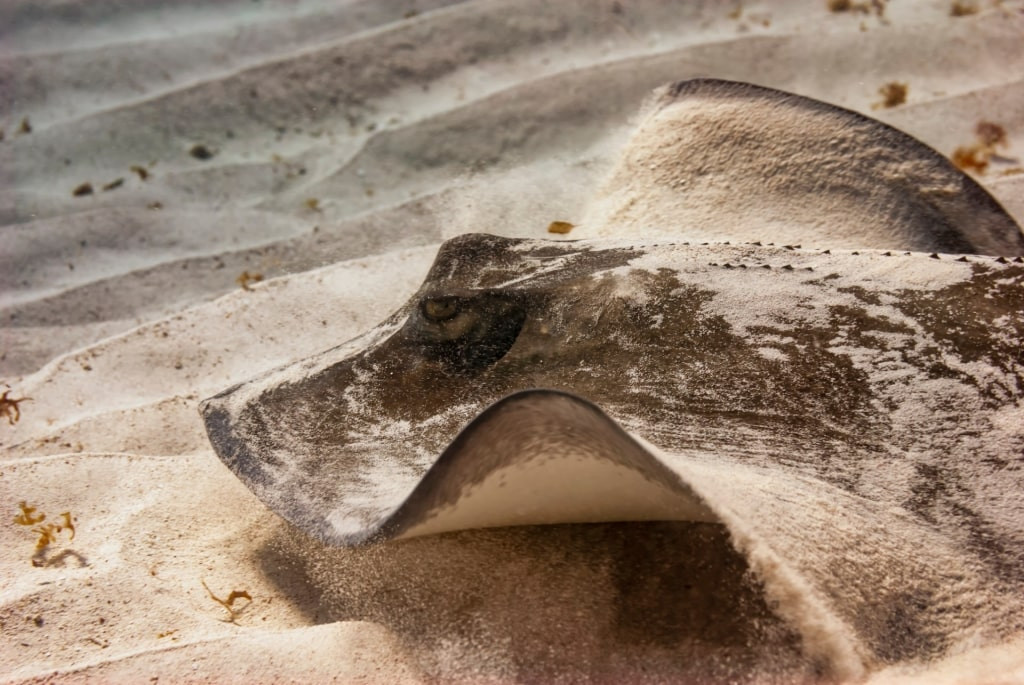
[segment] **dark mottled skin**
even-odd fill
[[[1020,362],[1022,265],[978,258],[963,271],[967,279],[939,289],[904,287],[898,281],[849,283],[859,258],[912,267],[928,256],[845,256],[846,277],[832,272],[813,254],[759,247],[739,248],[736,264],[682,259],[686,255],[717,248],[532,241],[467,234],[444,244],[421,290],[381,327],[395,332],[344,360],[253,381],[251,401],[232,406],[232,395],[250,387],[231,389],[203,405],[208,431],[221,459],[273,509],[299,527],[332,544],[355,544],[399,534],[529,447],[530,434],[575,443],[683,492],[686,488],[611,421],[673,453],[697,452],[741,466],[775,470],[865,503],[878,497],[883,511],[903,507],[923,532],[962,543],[968,571],[937,567],[909,552],[868,568],[853,562],[830,561],[819,580],[826,592],[847,593],[863,583],[866,592],[893,575],[917,579],[840,609],[880,663],[937,654],[949,647],[952,628],[933,628],[937,617],[959,616],[956,631],[973,625],[974,605],[950,606],[964,574],[1013,597],[1024,587],[1024,538],[982,509],[968,483],[994,478],[1018,488],[1024,435],[1016,434],[1016,447],[986,444],[987,414],[1020,400],[1024,375]],[[798,283],[811,294],[771,320],[740,332],[713,306],[720,292],[708,277],[721,272],[732,279],[762,278],[766,286]],[[418,474],[419,485],[403,505],[391,513],[364,508],[374,482],[365,475],[379,464],[383,454],[397,473]],[[932,405],[919,421],[893,422],[906,381],[878,374],[898,359],[920,381],[949,382],[926,394]],[[513,401],[538,417],[495,424],[483,410],[504,397],[534,387],[556,391],[519,396]],[[680,268],[634,269],[628,263],[644,255],[680,256]],[[875,469],[894,460],[907,463],[907,480],[887,480],[880,492]],[[339,511],[358,517],[362,530],[335,531],[328,517]],[[872,541],[845,541],[855,558],[871,558]],[[783,358],[762,354],[766,335]],[[402,427],[393,438],[380,438],[382,426]],[[969,364],[982,361],[996,372],[978,373]],[[903,342],[890,345],[885,336],[902,336]],[[580,404],[562,391],[591,401]]]

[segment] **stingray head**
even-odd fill
[[[436,532],[437,527],[415,525],[460,496],[460,483],[478,482],[501,464],[544,452],[611,456],[615,464],[624,453],[643,451],[592,404],[550,388],[591,395],[607,384],[624,389],[618,365],[638,341],[624,317],[637,316],[616,293],[618,279],[601,279],[597,274],[623,268],[640,252],[624,244],[595,249],[571,243],[527,241],[467,234],[443,245],[422,287],[405,306],[369,333],[340,347],[227,390],[203,404],[208,435],[222,459],[269,506],[302,529],[334,544],[353,544],[376,538]],[[605,503],[595,511],[593,504],[550,506],[566,494],[539,491],[534,480],[532,509],[495,517],[479,513],[446,522],[441,529],[510,524],[641,518],[707,518],[707,513],[694,501],[680,505],[690,513],[670,516],[656,503],[642,511]],[[673,481],[668,473],[645,473],[637,482],[641,491],[651,479]],[[600,433],[619,447],[610,454],[597,437]],[[499,399],[524,390],[529,391],[485,411]],[[456,440],[460,430],[473,420],[473,427]]]
[[[538,482],[561,481],[560,492],[536,495],[533,507],[513,506],[518,513],[447,522],[446,527],[548,522],[666,518],[702,519],[708,516],[701,503],[621,429],[632,431],[673,450],[746,450],[750,443],[822,471],[830,453],[875,449],[868,437],[884,422],[873,403],[863,372],[824,343],[844,322],[819,330],[792,330],[776,349],[749,340],[710,305],[717,294],[701,283],[701,250],[679,246],[637,246],[620,242],[548,242],[466,234],[443,245],[422,287],[402,309],[360,339],[230,389],[206,402],[203,409],[210,438],[222,460],[274,510],[303,529],[329,542],[348,544],[375,537],[435,531],[416,522],[459,496],[459,484],[477,483],[507,460],[597,456],[626,468],[603,476],[552,472],[526,489],[538,493]],[[569,506],[547,504],[566,500],[565,484],[581,479],[608,483],[609,491]],[[632,503],[612,502],[630,475],[639,475]],[[684,490],[673,511],[662,489],[679,491]],[[763,277],[799,278],[790,271],[763,270]],[[630,265],[645,258],[684,268]],[[826,477],[845,478],[840,468]]]

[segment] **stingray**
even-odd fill
[[[720,524],[761,580],[778,613],[799,631],[807,652],[848,676],[901,660],[931,658],[970,645],[1005,639],[1024,629],[1024,429],[1022,347],[1024,332],[1024,264],[1011,243],[1006,257],[889,251],[811,250],[757,243],[698,245],[684,239],[551,241],[469,234],[444,242],[419,292],[381,324],[354,340],[226,390],[201,405],[208,434],[219,457],[265,504],[293,525],[329,545],[356,546],[472,528],[617,521],[690,521]],[[705,81],[671,87],[672,98],[766,93],[788,107],[854,122],[868,134],[891,136],[910,165],[932,165],[964,190],[935,206],[935,240],[961,247],[1018,228],[987,194],[930,150],[883,125],[814,101],[740,84]],[[928,204],[921,194],[905,188],[885,201]],[[829,204],[829,184],[821,184],[820,202]],[[895,223],[893,246],[908,235]]]

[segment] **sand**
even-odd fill
[[[501,2],[112,2],[11,2],[0,7],[0,128],[0,231],[0,373],[13,398],[26,397],[17,425],[0,424],[0,493],[8,518],[0,528],[0,681],[271,681],[406,682],[425,680],[519,681],[564,678],[605,680],[672,677],[674,665],[660,662],[645,627],[669,625],[646,589],[615,582],[615,567],[667,536],[681,544],[717,543],[731,573],[742,573],[742,563],[709,531],[659,531],[630,547],[593,549],[574,527],[446,534],[356,553],[322,549],[288,529],[221,465],[204,437],[196,406],[201,399],[263,371],[336,345],[374,326],[418,288],[441,239],[469,231],[544,238],[553,219],[578,224],[568,238],[595,235],[606,229],[588,216],[649,91],[665,82],[700,76],[745,80],[836,103],[888,122],[947,155],[974,142],[979,121],[999,123],[1008,141],[977,180],[1024,222],[1024,67],[1022,3],[978,0],[975,14],[951,17],[951,1],[893,2],[878,12],[831,12],[825,3]],[[1020,650],[1006,644],[937,664],[904,665],[872,675],[880,682],[1024,682]],[[36,534],[12,522],[23,499],[57,521],[69,510],[77,528],[34,557]],[[704,672],[708,679],[754,673],[772,664],[736,654],[737,668]],[[779,650],[794,649],[791,635],[766,616],[761,638]],[[892,81],[908,84],[906,103],[882,108],[879,88]],[[507,558],[508,537],[534,535],[532,559]],[[202,585],[221,598],[240,589],[252,596],[233,617]],[[646,569],[680,569],[678,559],[653,554]],[[687,625],[695,640],[714,632],[694,618]],[[483,572],[499,558],[501,574]]]

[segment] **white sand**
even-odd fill
[[[1024,174],[1007,174],[1024,160],[1024,16],[1021,2],[978,0],[979,13],[953,18],[949,1],[893,2],[884,15],[828,12],[825,2],[746,3],[570,2],[223,2],[8,1],[2,7],[0,231],[0,370],[14,398],[26,397],[17,426],[0,423],[0,491],[8,519],[0,528],[0,681],[279,681],[398,682],[421,677],[499,681],[524,679],[523,655],[574,668],[574,676],[634,679],[612,659],[592,668],[572,660],[571,641],[586,640],[587,618],[616,614],[615,592],[551,591],[562,577],[608,579],[579,559],[504,560],[507,574],[531,568],[535,576],[506,597],[546,617],[537,645],[510,628],[467,629],[458,585],[473,578],[436,560],[447,554],[502,556],[500,534],[423,540],[355,555],[322,554],[294,536],[212,455],[196,410],[198,400],[252,375],[342,342],[381,320],[417,288],[439,240],[469,230],[538,237],[555,218],[582,224],[568,237],[587,236],[586,207],[611,168],[645,93],[666,81],[701,76],[746,80],[823,99],[888,121],[946,154],[973,141],[975,124],[986,119],[1006,128],[1008,144],[978,180],[1024,222]],[[1024,682],[1024,673],[1013,647],[876,674],[878,682]],[[11,522],[22,499],[56,519],[70,510],[78,527],[72,543],[64,532],[38,568],[31,564],[36,535]],[[220,596],[245,589],[254,599],[230,624],[201,583]],[[893,80],[909,84],[907,104],[874,110],[879,87]],[[452,588],[427,594],[428,572],[450,575]],[[265,278],[244,292],[235,280],[245,271]],[[333,575],[308,569],[326,560],[346,570]],[[215,154],[206,161],[188,154],[196,144]],[[94,194],[71,195],[85,181]],[[651,673],[673,672],[653,659]],[[334,578],[327,591],[312,578]]]

